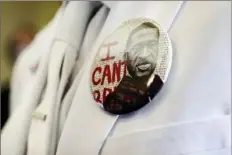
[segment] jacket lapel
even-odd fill
[[[12,89],[13,93],[11,97],[11,106],[14,111],[8,121],[1,133],[1,148],[2,146],[1,154],[6,155],[21,155],[25,154],[25,152],[30,124],[32,113],[35,109],[37,105],[40,101],[42,93],[46,84],[48,65],[50,52],[49,51],[55,31],[52,31],[57,27],[57,22],[62,13],[62,7],[58,12],[56,16],[49,25],[42,31],[38,34],[33,42],[19,58],[16,68],[14,70],[14,74],[13,78]],[[29,65],[24,62],[31,62],[31,55],[32,55],[41,51],[43,51],[37,71],[33,77],[34,78],[26,78],[23,76],[26,72],[26,71],[30,72],[30,67],[31,63]],[[17,108],[14,106],[17,105]]]
[[[136,2],[117,2],[112,8],[101,33],[95,45],[92,49],[91,55],[87,56],[88,60],[83,67],[84,72],[81,78],[68,114],[60,141],[58,146],[57,155],[63,155],[67,154],[72,155],[80,154],[91,155],[95,155],[99,154],[101,150],[108,135],[112,129],[118,118],[118,115],[111,115],[107,113],[98,106],[96,104],[92,96],[90,88],[90,74],[93,60],[97,51],[105,37],[119,26],[121,25],[121,23],[128,19],[139,17],[149,17],[151,12],[144,12],[145,8],[134,8],[132,9],[131,5]],[[164,28],[168,29],[181,5],[181,2],[170,3],[171,13],[172,15],[164,20],[160,17],[156,19],[161,25],[165,25]],[[145,7],[149,5],[149,1]],[[163,3],[159,4],[163,6]],[[160,6],[158,4],[157,8]],[[124,11],[127,10],[127,13]]]
[[[77,53],[79,50],[84,34],[86,25],[93,10],[93,5],[89,2],[69,2],[66,7],[63,16],[60,21],[60,24],[51,49],[51,55],[49,59],[49,64],[48,77],[47,88],[44,99],[35,111],[35,115],[43,115],[45,119],[41,120],[36,119],[36,118],[32,120],[28,143],[28,154],[39,155],[51,155],[55,153],[57,141],[59,139],[57,136],[59,122],[58,121],[58,117],[60,108],[61,100],[64,90],[69,78],[76,59]],[[76,11],[82,11],[83,16],[72,16],[78,12]],[[40,133],[38,136],[38,131]]]

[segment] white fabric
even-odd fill
[[[57,12],[57,13],[50,23],[40,32],[36,35],[34,40],[32,42],[19,56],[14,67],[12,75],[11,86],[10,107],[10,116],[16,108],[17,106],[21,104],[21,99],[23,92],[24,94],[25,85],[27,85],[30,83],[30,79],[34,77],[36,75],[31,72],[30,68],[34,67],[37,63],[40,63],[41,58],[44,53],[48,52],[55,34],[57,30],[56,31],[56,26],[58,23],[60,17],[62,16],[63,12],[63,5]]]
[[[101,149],[104,143],[104,142],[116,121],[119,116],[110,115],[106,113],[99,107],[98,107],[93,99],[90,88],[90,72],[93,61],[98,48],[105,37],[112,31],[119,26],[123,21],[133,17],[140,16],[146,16],[151,14],[151,12],[148,14],[144,14],[143,10],[151,4],[149,3],[144,5],[140,2],[122,2],[114,5],[110,12],[105,24],[103,28],[104,31],[101,33],[97,42],[93,49],[93,53],[87,58],[89,58],[84,68],[83,78],[80,79],[79,87],[77,89],[71,106],[69,112],[66,122],[58,147],[57,154],[60,155],[67,154],[71,155],[78,154],[94,155],[98,153]],[[159,9],[161,13],[165,13],[165,9],[169,9],[168,13],[163,15],[163,18],[153,18],[163,24],[170,24],[165,26],[165,28],[168,29],[175,17],[177,12],[180,7],[182,2],[176,1],[178,2],[164,3],[156,3],[160,5],[153,5],[153,9],[156,10],[155,8]],[[129,11],[119,18],[117,13],[121,12],[125,10]],[[135,4],[140,5],[141,8],[133,8],[131,6],[137,7]],[[67,146],[66,144],[71,141],[73,142]],[[74,131],[73,128],[79,129]],[[152,13],[156,15],[156,11]],[[89,138],[84,138],[87,136]],[[161,6],[163,9],[162,11]]]
[[[49,59],[48,69],[47,86],[44,98],[40,104],[33,113],[35,114],[37,113],[41,113],[45,115],[46,116],[46,120],[40,120],[33,117],[32,116],[30,131],[29,129],[28,144],[27,153],[28,155],[32,154],[36,155],[38,154],[42,155],[47,153],[49,149],[53,149],[54,145],[54,142],[50,139],[53,138],[51,134],[55,134],[53,128],[52,127],[55,122],[53,117],[54,113],[56,113],[56,104],[55,106],[57,96],[57,92],[59,84],[59,74],[61,66],[61,63],[64,56],[64,51],[66,50],[70,50],[70,48],[67,44],[62,42],[56,41],[53,45],[51,53],[51,59]],[[37,145],[38,143],[41,145]],[[37,147],[33,147],[36,145]]]
[[[117,2],[118,1],[100,1],[108,7],[108,8],[112,9]]]
[[[113,155],[118,154],[122,155],[139,154],[152,155],[156,154],[165,155],[229,155],[231,147],[230,138],[231,123],[230,114],[231,101],[230,96],[231,66],[230,62],[231,54],[231,46],[230,42],[231,36],[231,1],[186,1],[181,7],[181,2],[173,1],[137,1],[118,1],[112,6],[108,17],[97,40],[90,53],[86,54],[86,60],[76,77],[62,104],[64,118],[60,128],[61,136],[58,143],[56,155],[95,155],[99,154],[106,155]],[[95,104],[90,89],[90,69],[97,49],[108,34],[114,31],[123,21],[137,17],[150,18],[160,23],[168,32],[173,44],[173,62],[170,74],[164,87],[155,99],[149,104],[135,113],[125,116],[116,116],[107,114]],[[1,155],[22,155],[25,149],[31,115],[36,106],[45,85],[48,70],[52,70],[51,64],[61,66],[62,54],[68,58],[72,52],[60,48],[55,56],[54,49],[49,61],[49,54],[43,54],[42,62],[37,71],[35,77],[31,78],[31,83],[24,88],[27,93],[17,96],[20,100],[20,105],[14,113],[3,131],[1,136]],[[36,128],[30,130],[29,143],[29,154],[38,155],[47,154],[46,149],[53,146],[50,135],[55,127],[58,129],[57,120],[47,117],[54,127],[49,130],[40,119],[35,127],[36,119],[31,125]],[[57,41],[52,44],[54,48],[55,44],[72,45],[67,47],[71,50],[80,46],[80,39],[70,36],[72,31],[67,31],[69,35],[61,35]],[[54,76],[61,67],[58,67],[54,74],[49,73],[48,77],[53,84],[58,75]],[[62,71],[61,81],[67,82],[67,76],[71,71]],[[62,94],[64,85],[60,83],[56,85],[59,96]],[[73,7],[81,2],[70,2],[66,5]],[[76,11],[70,12],[69,17],[79,16]],[[44,104],[46,109],[53,110],[49,113],[53,114],[57,111]],[[40,41],[41,46],[30,45],[38,49],[43,47]],[[44,100],[51,101],[49,97],[45,94]],[[23,80],[20,75],[18,81],[15,85]],[[66,31],[63,26],[58,31]],[[71,25],[76,23],[65,21]],[[19,69],[25,69],[27,65],[23,66]],[[54,93],[56,87],[51,87]],[[47,129],[45,133],[42,128]],[[42,140],[37,142],[36,138]],[[53,101],[47,104],[54,104]]]
[[[88,28],[85,34],[84,40],[83,41],[82,46],[80,50],[76,64],[72,74],[75,79],[70,89],[62,102],[62,104],[60,110],[60,129],[59,133],[61,133],[62,130],[71,104],[72,102],[73,97],[75,94],[75,92],[78,87],[79,82],[83,72],[83,70],[81,71],[83,65],[85,61],[88,61],[88,57],[85,57],[91,53],[91,48],[93,45],[99,33],[100,32],[108,14],[108,9],[104,6],[100,8],[100,9],[89,23]],[[65,73],[64,76],[66,75]],[[75,76],[77,75],[78,77]]]
[[[13,95],[13,105],[18,104],[17,108],[7,123],[1,134],[1,142],[3,149],[0,154],[11,155],[20,155],[25,153],[27,145],[28,132],[30,131],[28,148],[27,149],[28,153],[36,154],[49,153],[48,150],[53,152],[56,144],[54,143],[56,136],[52,135],[52,125],[57,123],[53,121],[55,112],[55,102],[57,90],[53,88],[58,88],[57,76],[54,77],[53,72],[50,72],[48,75],[51,82],[47,92],[48,94],[45,93],[45,98],[47,102],[42,102],[42,106],[40,105],[36,112],[38,111],[48,117],[46,123],[42,123],[32,119],[31,130],[29,130],[32,114],[40,100],[45,86],[48,72],[54,69],[60,70],[60,67],[56,68],[57,65],[61,67],[62,57],[65,53],[65,49],[69,55],[71,48],[71,54],[76,54],[70,57],[75,61],[76,55],[84,34],[86,25],[93,10],[96,4],[88,2],[74,2],[66,4],[64,10],[62,7],[53,22],[42,32],[37,36],[35,40],[27,50],[20,58],[16,67],[13,81],[13,85],[16,85],[17,89]],[[34,60],[32,65],[37,62],[35,58],[39,58],[39,66],[35,75],[30,72],[31,63],[31,59]],[[77,11],[82,11],[83,16],[71,16],[80,12]],[[41,130],[39,130],[41,135],[36,132],[38,125]],[[38,141],[34,141],[38,138],[42,144],[38,146]],[[58,58],[58,64],[52,61],[54,58],[56,62]],[[23,75],[24,72],[30,74],[27,76]],[[56,58],[56,54],[60,53],[61,55]],[[33,142],[38,147],[34,148]],[[33,137],[34,134],[40,137]],[[48,64],[52,62],[54,66]],[[11,138],[13,142],[9,141]],[[45,145],[50,144],[51,146]],[[73,66],[71,62],[69,63]],[[59,47],[63,46],[63,48]]]
[[[90,22],[86,31],[84,39],[79,53],[78,54],[78,60],[76,63],[75,69],[73,74],[74,76],[78,74],[78,72],[82,67],[85,61],[86,61],[86,57],[90,54],[92,47],[93,46],[96,39],[103,26],[105,21],[108,14],[108,10],[106,6],[103,6],[97,13]]]
[[[63,12],[63,7],[58,12],[56,16],[46,28],[37,35],[35,39],[30,46],[29,45],[22,54],[17,61],[16,66],[14,70],[11,90],[12,88],[11,101],[11,116],[1,132],[1,147],[5,149],[1,149],[1,154],[6,155],[19,155],[24,154],[26,148],[26,144],[27,140],[30,123],[31,115],[36,106],[39,99],[41,95],[45,82],[47,74],[47,70],[49,53],[50,47],[53,41],[54,36],[59,19]],[[32,73],[30,69],[34,64],[39,63],[40,64],[36,72],[37,73]]]
[[[210,120],[228,114],[230,103],[230,47],[230,8],[230,2],[185,2],[177,16],[169,32],[173,45],[174,55],[171,73],[166,84],[160,93],[153,102],[134,114],[125,116],[119,118],[109,136],[113,144],[111,148],[107,145],[108,140],[104,141],[116,118],[104,113],[98,107],[93,105],[95,103],[91,97],[89,86],[90,65],[95,54],[94,52],[88,63],[85,67],[84,72],[69,112],[68,117],[59,144],[58,151],[58,155],[69,154],[98,154],[98,148],[103,154],[105,149],[108,154],[128,154],[127,147],[121,147],[118,149],[113,149],[118,144],[113,142],[115,136],[126,136],[129,134],[143,130],[146,133],[152,128],[169,125],[175,123],[180,125],[186,122],[196,122],[202,119]],[[96,50],[102,40],[125,20],[135,17],[147,17],[159,21],[165,28],[165,23],[171,24],[172,22],[161,22],[165,19],[166,11],[171,12],[170,9],[165,10],[166,6],[169,9],[174,2],[118,2],[112,9],[101,34],[94,49]],[[188,147],[192,145],[191,149],[182,153],[189,154],[205,154],[202,152],[215,152],[214,149],[225,149],[231,145],[227,142],[230,142],[229,130],[220,132],[215,130],[215,139],[211,141],[208,136],[201,138],[205,141],[199,144],[193,143],[188,143]],[[130,146],[135,152],[140,150],[140,142]],[[211,128],[206,124],[211,124],[206,121],[204,129],[207,133]],[[149,141],[151,135],[145,134],[143,139]],[[163,136],[176,131],[170,128]],[[176,154],[181,154],[183,149],[176,148]],[[145,152],[152,155],[155,154],[152,150]],[[162,148],[157,148],[156,153],[162,152]],[[220,124],[216,121],[214,125],[220,128]],[[160,8],[162,3],[165,7],[163,7],[164,11]],[[154,7],[159,6],[157,13]],[[193,124],[193,129],[195,126],[197,132],[197,125]],[[201,145],[200,152],[196,153],[199,149]],[[213,136],[214,132],[209,135]],[[196,134],[194,133],[192,140]],[[192,138],[187,134],[188,138]]]
[[[231,130],[230,125],[230,119],[228,115],[227,117],[217,118],[212,119],[208,120],[203,120],[195,122],[184,122],[180,124],[174,124],[166,126],[158,127],[151,129],[147,129],[145,130],[132,132],[126,135],[109,137],[106,142],[103,150],[101,155],[116,155],[120,152],[120,154],[125,155],[139,155],[143,154],[148,155],[158,154],[167,155],[186,155],[190,153],[194,153],[199,152],[210,150],[217,150],[229,147],[231,142],[224,142],[228,135],[224,133],[230,133]],[[117,150],[122,150],[124,151],[119,151]]]
[[[58,138],[58,120],[61,101],[60,101],[63,94],[65,86],[67,83],[68,78],[71,74],[78,52],[80,48],[88,21],[94,7],[91,2],[71,2],[67,4],[65,9],[64,14],[61,20],[62,24],[59,25],[57,34],[55,38],[54,43],[51,49],[51,54],[49,62],[47,88],[44,99],[38,107],[34,113],[42,113],[46,115],[46,120],[44,121],[32,119],[31,126],[29,133],[28,144],[28,155],[47,155],[54,154],[56,147]],[[73,14],[77,14],[81,12],[83,16],[73,16]],[[38,143],[42,145],[37,146]],[[61,71],[61,77],[59,76]],[[38,136],[38,132],[40,133]],[[63,60],[63,67],[62,65]]]
[[[185,2],[172,27],[169,32],[173,47],[173,60],[170,74],[166,83],[157,97],[153,100],[153,104],[150,104],[145,107],[132,116],[122,118],[116,125],[114,134],[122,134],[131,133],[134,129],[139,130],[142,128],[150,128],[154,126],[167,125],[176,122],[180,123],[186,121],[197,121],[202,119],[209,118],[226,114],[230,111],[231,101],[231,69],[230,60],[231,56],[230,31],[231,22],[230,15],[230,2]]]

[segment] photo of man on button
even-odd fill
[[[136,27],[130,34],[127,41],[124,58],[127,63],[127,70],[129,75],[124,76],[117,87],[114,92],[110,93],[106,98],[105,102],[103,104],[105,110],[111,113],[116,114],[126,114],[137,110],[145,105],[150,102],[159,91],[163,84],[163,82],[159,75],[155,75],[154,73],[157,63],[159,48],[159,41],[160,35],[159,28],[155,25],[149,22],[145,22]]]

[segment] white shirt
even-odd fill
[[[63,101],[60,101],[60,94],[62,94],[67,77],[72,71],[68,66],[61,75],[61,79],[58,78],[63,58],[72,58],[81,46],[81,42],[87,22],[88,18],[81,18],[82,25],[78,22],[78,14],[82,8],[87,17],[93,5],[88,2],[69,2],[64,9],[63,18],[58,19],[57,30],[50,42],[51,48],[45,47],[49,51],[44,54],[35,76],[29,77],[26,80],[22,78],[15,78],[21,81],[30,81],[28,87],[18,89],[24,91],[18,95],[20,103],[3,130],[1,139],[3,155],[23,154],[27,145],[28,154],[42,154],[72,155],[77,154],[94,155],[98,154],[107,155],[139,155],[143,154],[148,155],[158,154],[163,155],[228,155],[230,150],[230,77],[230,60],[231,52],[230,37],[231,18],[230,20],[231,2],[216,2],[188,1],[183,3],[178,1],[168,2],[163,1],[145,2],[120,1],[114,3],[110,8],[106,21],[102,18],[104,25],[91,50],[85,57],[82,68],[78,68],[76,77]],[[161,91],[152,102],[132,115],[124,116],[108,115],[96,105],[91,93],[89,80],[91,66],[98,48],[105,37],[117,28],[125,20],[139,17],[150,18],[160,23],[163,28],[167,30],[172,41],[173,51],[173,61],[171,71],[167,81]],[[58,136],[52,136],[54,129],[58,128],[55,112],[54,108],[63,107],[62,119]],[[45,121],[38,120],[30,116],[34,112],[39,112],[47,117]],[[38,105],[39,97],[45,85],[45,99]],[[39,49],[45,41],[43,40],[38,43],[37,49],[33,49],[33,43],[30,48],[34,50]],[[76,59],[71,59],[67,65],[74,66]],[[76,32],[70,28],[75,26],[80,29]],[[28,70],[28,65],[22,66],[21,70]],[[28,60],[27,56],[22,56],[21,62],[24,58]]]

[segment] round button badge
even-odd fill
[[[166,80],[171,66],[172,56],[172,49],[170,40],[168,34],[161,28],[159,24],[152,20],[148,19],[131,19],[133,20],[126,21],[104,40],[99,48],[92,67],[91,74],[91,90],[96,103],[112,114],[126,114],[137,110],[141,108],[145,105],[151,102],[151,101],[159,92]]]

